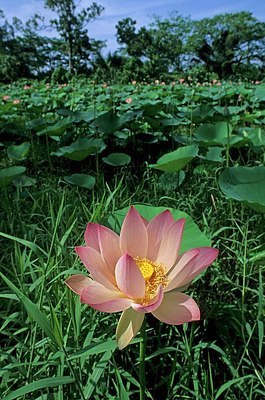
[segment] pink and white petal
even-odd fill
[[[116,282],[119,289],[127,296],[132,299],[138,299],[144,297],[145,293],[145,281],[140,271],[133,258],[127,254],[125,254],[118,260],[115,271]]]
[[[122,254],[120,249],[119,242],[119,236],[114,232],[108,228],[101,225],[98,225],[98,236],[99,242],[100,252],[112,275],[114,275],[115,271],[115,267],[118,260]]]
[[[178,292],[169,292],[164,294],[164,299],[160,306],[154,311],[152,313],[157,319],[168,324],[175,325],[179,325],[183,324],[187,322],[195,321],[200,319],[200,311],[198,306],[194,300],[186,294]]]
[[[138,312],[145,313],[153,312],[155,310],[159,307],[163,300],[164,295],[164,291],[162,285],[159,286],[159,287],[156,295],[148,305],[144,306],[140,304],[136,303],[132,303],[132,305],[131,305],[134,310]]]
[[[142,215],[141,218],[146,228],[147,228],[147,227],[149,223],[148,219],[147,221]]]
[[[120,237],[120,247],[123,253],[127,253],[133,257],[139,257],[144,258],[147,256],[148,242],[148,237],[147,230],[142,218],[135,208],[131,207],[128,212],[124,220],[121,228]]]
[[[78,246],[74,249],[86,267],[94,281],[96,281],[109,288],[110,289],[115,289],[115,279],[114,274],[112,275],[109,270],[101,255],[95,249],[91,247],[86,247]]]
[[[88,304],[96,310],[110,313],[122,311],[130,307],[131,303],[130,299],[124,297],[124,296],[121,292],[110,290],[99,283],[95,282],[83,289],[80,300],[84,303]]]
[[[219,251],[219,250],[214,248],[208,247],[201,247],[203,248],[198,248],[199,252],[199,253],[194,261],[194,263],[193,267],[181,284],[183,286],[190,282],[199,274],[210,265],[211,265],[213,261],[217,258]]]
[[[148,240],[148,249],[147,258],[151,260],[156,260],[158,252],[162,238],[165,233],[170,227],[173,224],[174,220],[170,211],[166,210],[156,216],[149,222],[147,226]]]
[[[167,292],[181,286],[187,276],[190,274],[194,267],[197,257],[199,253],[199,249],[191,249],[184,253],[176,264],[170,271],[168,274],[169,283],[167,287],[165,288],[165,292]]]
[[[88,223],[86,229],[84,236],[86,245],[93,248],[98,252],[100,252],[99,240],[98,235],[98,230],[99,224],[93,223]]]
[[[174,222],[165,233],[162,239],[160,247],[158,253],[156,261],[162,263],[169,272],[170,269],[175,263],[177,259],[181,243],[183,231],[185,223],[185,219],[183,218]]]
[[[116,339],[119,349],[121,350],[127,346],[136,335],[139,331],[141,327],[144,320],[145,314],[143,313],[139,313],[135,312],[132,308],[128,308],[127,310],[123,311],[123,312],[118,323],[116,331]]]
[[[81,295],[83,289],[93,283],[93,282],[90,278],[83,275],[77,275],[79,274],[71,276],[65,280],[65,284],[74,292],[79,295]]]

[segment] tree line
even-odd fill
[[[103,12],[104,8],[94,2],[88,7],[79,9],[75,0],[44,0],[45,7],[53,11],[55,18],[46,23],[43,16],[35,15],[24,23],[15,17],[11,24],[5,17],[4,12],[0,10],[0,82],[9,82],[22,78],[52,78],[56,81],[64,81],[76,74],[82,74],[98,81],[117,81],[122,82],[158,79],[167,80],[190,74],[199,81],[213,78],[224,79],[260,79],[264,78],[265,62],[265,23],[258,20],[249,12],[227,13],[197,20],[182,16],[176,12],[165,18],[155,17],[149,25],[137,29],[137,21],[129,17],[118,22],[116,26],[116,36],[119,47],[117,51],[104,55],[105,42],[91,38],[88,34],[87,26]],[[58,32],[55,38],[47,36],[50,30]]]

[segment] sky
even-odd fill
[[[115,35],[117,22],[127,17],[131,17],[137,21],[137,27],[146,26],[151,22],[153,16],[168,17],[172,12],[176,11],[183,16],[189,16],[193,19],[201,19],[205,17],[211,17],[218,14],[225,13],[233,13],[243,11],[250,11],[259,20],[265,22],[265,1],[243,0],[165,0],[93,0],[105,8],[100,17],[88,25],[88,32],[91,38],[103,40],[107,40],[107,51],[115,51],[118,47]],[[55,16],[51,11],[44,8],[44,0],[0,0],[0,9],[2,9],[7,19],[11,22],[14,16],[19,18],[24,22],[36,13],[38,13],[46,17],[47,21]],[[76,0],[83,7],[87,7],[92,4],[92,0]]]

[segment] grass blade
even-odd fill
[[[20,388],[16,390],[11,392],[6,396],[1,400],[12,400],[25,395],[29,393],[35,392],[36,390],[49,388],[67,384],[74,382],[74,378],[70,377],[71,376],[67,376],[63,377],[54,377],[46,378],[36,381],[35,381]]]
[[[24,294],[6,277],[0,272],[0,275],[5,282],[11,290],[15,293],[19,300],[24,306],[28,314],[38,325],[52,341],[55,345],[61,347],[62,343],[62,339],[55,335],[50,323],[48,319],[44,313]]]

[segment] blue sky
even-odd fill
[[[217,14],[229,12],[229,13],[238,12],[244,10],[252,12],[255,17],[262,21],[265,21],[265,1],[242,0],[181,0],[97,0],[96,2],[106,8],[99,19],[90,24],[88,31],[91,37],[96,39],[107,40],[107,49],[113,51],[118,47],[115,36],[116,31],[115,26],[119,20],[128,17],[135,19],[139,26],[148,25],[154,15],[166,17],[173,11],[177,11],[184,16],[191,16],[192,19],[201,19],[205,17],[211,17]],[[36,13],[47,16],[48,19],[54,17],[51,11],[44,9],[44,0],[0,0],[0,7],[4,12],[10,23],[14,15],[24,21]],[[81,7],[87,7],[93,2],[89,0],[81,0]]]

